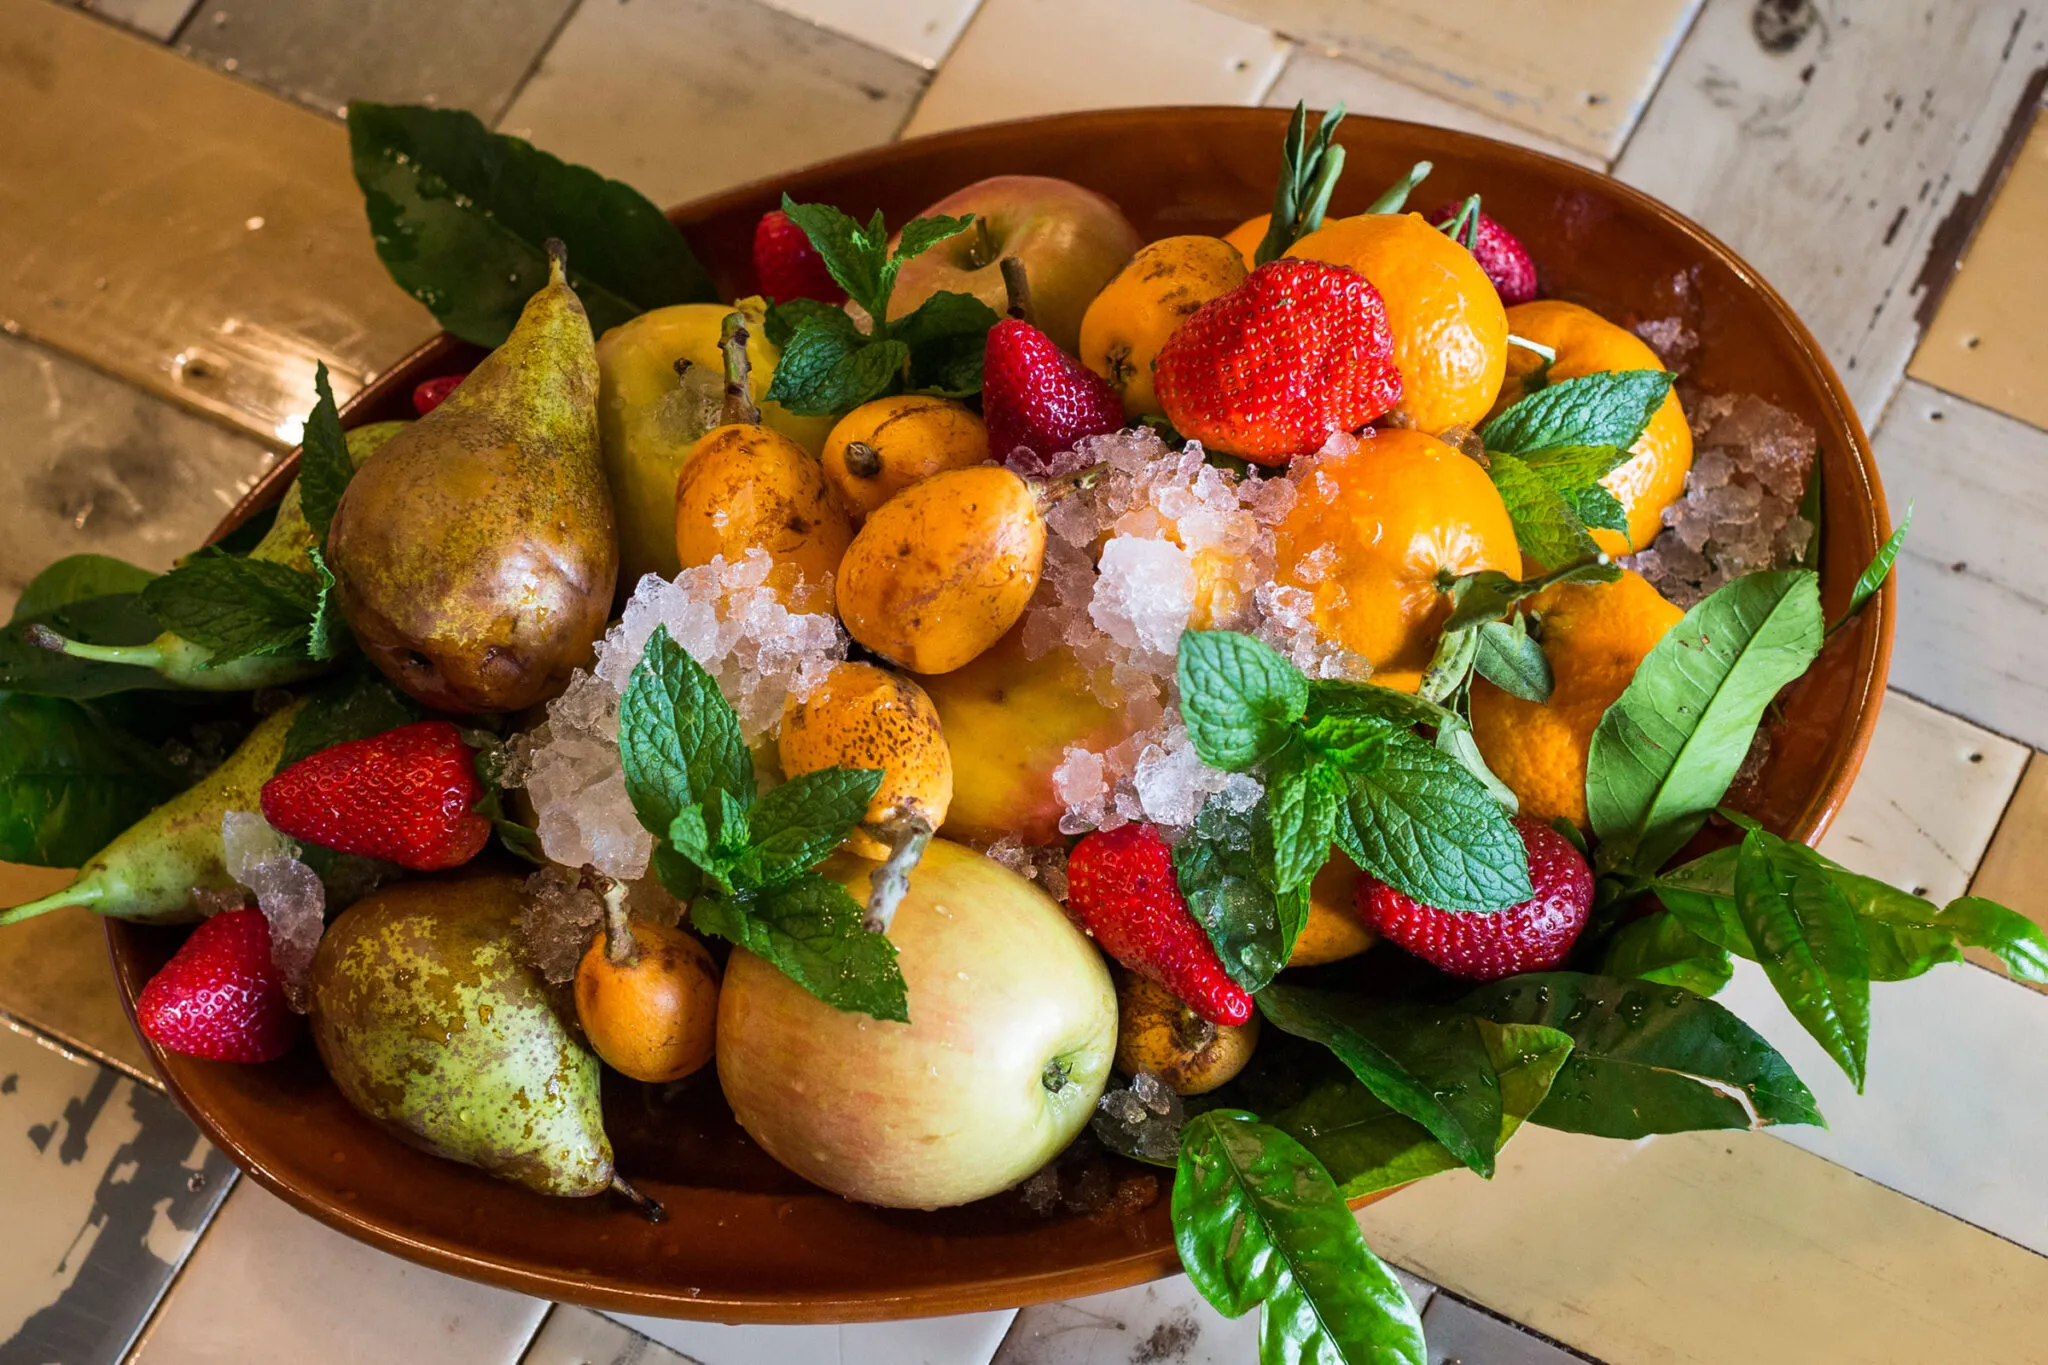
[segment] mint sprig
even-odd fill
[[[317,573],[307,574],[273,562],[236,557],[209,547],[142,587],[142,603],[164,628],[211,651],[210,667],[253,656],[303,656],[321,660],[336,657],[346,636],[332,597],[333,576],[316,560]]]
[[[316,363],[315,386],[318,399],[304,426],[298,479],[302,512],[313,531],[315,546],[324,547],[329,526],[354,469],[324,362]]]
[[[892,253],[884,218],[878,210],[865,225],[828,204],[798,204],[785,195],[782,209],[805,233],[830,274],[872,321],[863,333],[846,311],[808,299],[774,304],[767,318],[767,335],[784,350],[766,398],[801,416],[841,415],[864,402],[896,392],[926,392],[964,398],[980,391],[986,332],[998,320],[994,310],[968,294],[937,292],[904,317],[889,319],[889,303],[900,266],[972,226],[973,215],[914,219],[903,227]]]
[[[1625,509],[1599,482],[1630,458],[1630,450],[1670,391],[1673,377],[1662,369],[1602,372],[1549,383],[1526,395],[1486,423],[1479,432],[1494,483],[1506,504],[1523,552],[1540,564],[1563,567],[1598,554],[1591,529],[1627,532]]]
[[[736,714],[708,673],[658,625],[629,679],[621,705],[619,743],[628,796],[641,823],[657,838],[653,867],[671,893],[690,903],[692,924],[761,956],[815,996],[841,1010],[907,1023],[907,992],[892,942],[864,927],[865,911],[842,886],[812,870],[859,824],[884,775],[878,770],[831,768],[799,776],[756,799],[754,768]]]

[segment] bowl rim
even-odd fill
[[[339,1232],[417,1264],[525,1293],[611,1311],[691,1319],[772,1324],[869,1321],[967,1313],[1089,1295],[1157,1279],[1180,1268],[1171,1243],[1065,1269],[1043,1270],[909,1290],[821,1296],[791,1292],[668,1294],[625,1287],[578,1267],[537,1267],[352,1212],[263,1161],[192,1098],[177,1073],[190,1059],[174,1059],[144,1038],[154,1068],[168,1092],[207,1138],[262,1187]],[[1873,544],[1882,544],[1892,529],[1874,452],[1844,384],[1818,341],[1785,299],[1735,251],[1688,216],[1601,171],[1528,147],[1421,122],[1354,113],[1346,119],[1345,138],[1418,131],[1471,153],[1543,169],[1573,187],[1622,202],[1661,221],[1726,268],[1757,296],[1821,381],[1830,420],[1822,439],[1847,433],[1848,461]],[[906,148],[926,150],[972,147],[997,130],[1012,133],[1068,130],[1083,124],[1102,135],[1138,133],[1163,121],[1208,124],[1267,122],[1278,137],[1292,111],[1234,106],[1146,106],[1052,114],[985,124],[888,143],[761,178],[671,208],[666,215],[682,230],[824,171],[849,177],[898,160]],[[1855,692],[1846,702],[1847,743],[1792,825],[1792,837],[1816,843],[1843,803],[1867,752],[1883,702],[1897,614],[1895,575],[1863,609],[1867,620],[1856,633]],[[448,357],[464,344],[443,330],[380,372],[340,409],[344,428],[353,414],[387,400],[418,370]],[[275,501],[297,471],[300,451],[293,450],[273,465],[224,517],[210,539],[217,539]],[[105,932],[125,1012],[134,1025],[136,982],[130,980],[129,925],[109,918]],[[1354,1209],[1398,1192],[1398,1187],[1352,1201]]]

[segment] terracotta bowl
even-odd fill
[[[624,1171],[668,1206],[670,1221],[652,1226],[612,1199],[546,1200],[398,1144],[347,1107],[308,1046],[273,1066],[231,1066],[153,1053],[171,1093],[218,1146],[267,1189],[345,1233],[425,1265],[537,1295],[636,1313],[750,1322],[850,1321],[983,1310],[1104,1291],[1176,1270],[1164,1184],[1149,1168],[1115,1166],[1143,1207],[1112,1214],[1036,1216],[1012,1197],[941,1213],[896,1213],[857,1206],[814,1188],[779,1167],[738,1133],[709,1073],[671,1095],[628,1083],[607,1088],[607,1116]],[[1405,123],[1353,117],[1341,129],[1350,162],[1333,213],[1355,212],[1416,159],[1435,162],[1419,208],[1480,190],[1488,210],[1520,232],[1540,266],[1545,291],[1624,320],[1682,315],[1702,339],[1691,380],[1707,390],[1757,394],[1796,413],[1819,432],[1825,495],[1823,595],[1832,618],[1889,527],[1875,462],[1846,392],[1815,341],[1779,295],[1731,251],[1690,221],[1623,185],[1569,163],[1476,136]],[[950,190],[996,172],[1038,173],[1075,179],[1115,198],[1145,236],[1223,232],[1268,207],[1286,115],[1282,111],[1200,107],[1091,113],[977,128],[873,150],[688,205],[673,214],[730,298],[753,290],[748,253],[754,223],[785,191],[899,223]],[[1789,694],[1770,764],[1745,804],[1779,832],[1815,839],[1845,797],[1879,713],[1895,609],[1889,587]],[[347,407],[349,424],[411,415],[408,396],[418,380],[468,368],[477,350],[442,335],[395,366]],[[112,959],[130,1000],[183,935],[109,922]],[[255,490],[229,523],[279,497],[297,462],[285,460]]]

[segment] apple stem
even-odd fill
[[[749,332],[742,313],[735,311],[726,316],[721,326],[720,344],[725,376],[723,409],[721,415],[722,425],[757,425],[762,417],[750,394],[750,363],[747,351]]]
[[[884,838],[890,850],[886,860],[872,873],[864,928],[869,932],[886,934],[892,925],[894,916],[908,890],[909,873],[918,863],[934,835],[933,825],[922,816],[911,812],[898,811],[872,828],[872,832]]]
[[[987,219],[984,215],[977,214],[973,216],[971,243],[969,247],[969,268],[978,270],[985,267],[995,259],[995,249]]]
[[[609,1187],[631,1202],[648,1222],[656,1224],[665,1222],[668,1216],[664,1206],[658,1201],[639,1191],[614,1170]]]
[[[1000,267],[1008,299],[1008,316],[1032,325],[1031,302],[1026,267],[1020,258],[1008,256],[1002,259]]]

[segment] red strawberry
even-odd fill
[[[1516,236],[1484,212],[1477,212],[1476,238],[1460,232],[1460,243],[1470,241],[1473,255],[1494,286],[1503,304],[1510,307],[1532,301],[1537,295],[1536,268],[1526,249]],[[1439,208],[1428,220],[1440,228],[1454,221],[1462,211],[1463,201],[1454,201]]]
[[[1114,960],[1164,987],[1189,1008],[1217,1025],[1242,1025],[1250,1019],[1253,999],[1231,979],[1178,888],[1169,847],[1155,825],[1129,824],[1087,835],[1075,846],[1069,858],[1067,907]]]
[[[285,1054],[296,1039],[299,1021],[289,1008],[272,958],[269,926],[262,910],[250,908],[221,913],[202,923],[144,988],[136,1002],[136,1018],[143,1034],[169,1051],[218,1061],[265,1062]]]
[[[1259,267],[1237,288],[1204,304],[1165,342],[1154,364],[1155,393],[1178,432],[1215,450],[1274,467],[1321,448],[1333,433],[1359,430],[1397,405],[1403,392],[1384,302],[1376,288],[1361,274],[1344,266],[1284,257]]]
[[[492,830],[489,820],[473,809],[485,793],[474,771],[474,757],[452,722],[427,720],[319,751],[279,772],[262,787],[260,806],[272,826],[295,838],[342,852],[386,860],[418,872],[462,865],[480,851]]]
[[[439,406],[456,390],[467,376],[463,374],[437,377],[422,382],[415,388],[412,401],[417,414],[423,417]]]
[[[1028,323],[1014,318],[1000,321],[986,335],[982,399],[991,453],[1007,463],[1019,448],[1030,451],[1024,472],[1039,472],[1052,456],[1072,448],[1081,439],[1118,430],[1125,424],[1121,401],[1107,382],[1060,349],[1046,334]]]
[[[1369,926],[1399,946],[1456,977],[1487,982],[1518,973],[1551,969],[1562,962],[1586,924],[1595,884],[1586,859],[1560,833],[1534,820],[1518,816],[1514,822],[1527,850],[1531,880],[1537,894],[1518,905],[1490,914],[1448,912],[1428,907],[1368,875],[1361,877],[1356,895],[1359,913]]]
[[[843,302],[847,296],[832,276],[802,229],[779,208],[765,213],[757,225],[751,251],[760,292],[776,303],[803,297],[834,305]]]

